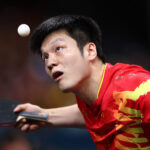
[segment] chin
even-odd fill
[[[73,87],[71,86],[63,86],[59,85],[59,89],[63,92],[65,93],[72,92],[73,92]]]
[[[59,89],[64,93],[68,93],[73,91],[69,88],[60,88],[59,86]]]
[[[77,86],[79,82],[78,83],[75,79],[74,82],[68,82],[70,81],[66,82],[63,81],[62,83],[62,81],[58,83],[58,86],[61,91],[65,93],[74,92],[76,91],[78,86]]]

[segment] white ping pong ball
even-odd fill
[[[18,34],[22,37],[25,37],[29,35],[30,33],[30,27],[26,24],[23,24],[19,25],[17,30]]]

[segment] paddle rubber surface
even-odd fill
[[[14,100],[4,99],[0,99],[0,126],[11,126],[15,125],[17,120],[19,120],[23,118],[25,118],[31,121],[33,120],[36,121],[42,121],[46,122],[47,120],[48,114],[42,114],[27,112],[22,111],[18,113],[14,113],[13,111],[15,107],[19,104],[20,104],[20,103]]]

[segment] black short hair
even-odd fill
[[[81,51],[82,51],[83,47],[89,42],[93,42],[96,46],[97,50],[97,54],[100,59],[104,62],[105,62],[105,58],[103,54],[102,47],[102,35],[101,30],[98,24],[90,17],[83,16],[77,15],[58,15],[60,16],[55,16],[48,19],[39,25],[34,31],[31,36],[30,41],[30,47],[32,51],[37,53],[41,54],[41,45],[46,36],[55,31],[60,29],[64,29],[74,40],[76,40],[78,46]]]

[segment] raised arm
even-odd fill
[[[80,128],[85,127],[85,123],[81,113],[80,112],[78,108],[77,104],[72,105],[70,106],[55,108],[50,109],[46,109],[39,107],[39,106],[27,103],[28,104],[22,104],[17,106],[14,111],[17,112],[24,110],[23,111],[39,113],[46,113],[48,114],[48,118],[46,123],[44,122],[36,122],[29,123],[24,119],[17,124],[17,127],[21,129],[23,131],[31,131],[39,129],[41,127],[45,126],[62,127],[75,127]]]

